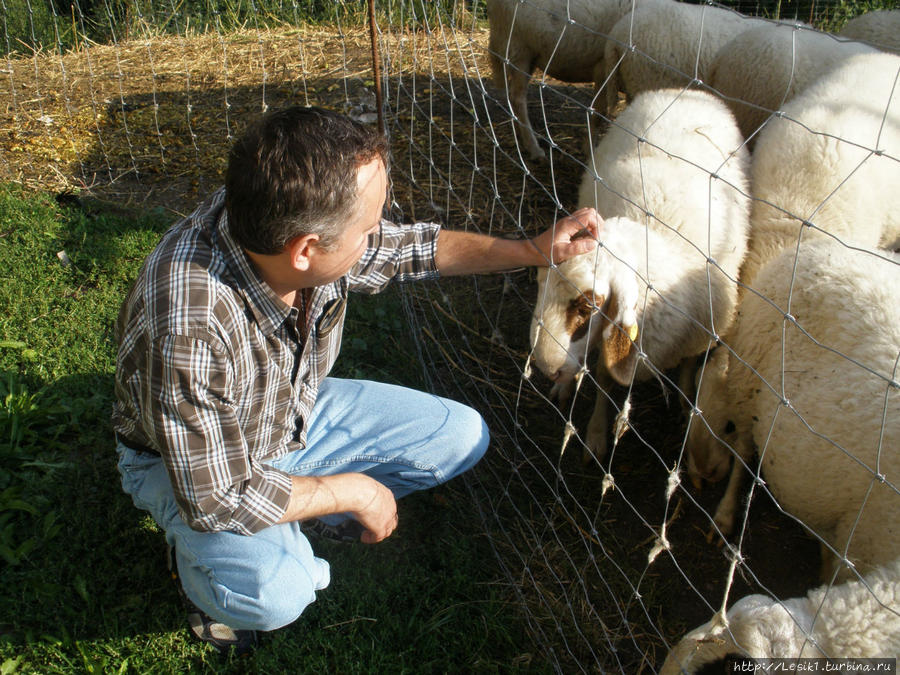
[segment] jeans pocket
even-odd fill
[[[142,486],[150,470],[162,463],[161,457],[138,452],[119,443],[117,450],[119,455],[118,468],[121,477],[122,489],[136,500]],[[141,509],[145,506],[136,503]]]

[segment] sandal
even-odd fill
[[[345,543],[359,543],[361,540],[361,536],[365,529],[357,520],[350,518],[336,525],[329,525],[319,519],[312,519],[301,522],[300,527],[303,532],[309,534],[333,541]]]
[[[194,606],[188,612],[187,617],[190,628],[194,635],[202,641],[209,643],[221,653],[225,654],[231,651],[236,655],[242,655],[255,649],[258,643],[257,630],[237,630],[216,621]]]
[[[187,611],[187,620],[192,633],[199,639],[210,644],[221,654],[225,654],[231,651],[236,655],[241,655],[252,651],[258,644],[257,630],[236,630],[210,617],[196,606],[187,596],[178,578],[174,547],[169,545],[167,553],[167,563],[170,574],[176,585],[182,601]]]

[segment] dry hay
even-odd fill
[[[0,141],[4,150],[0,178],[51,191],[78,189],[129,203],[146,203],[185,207],[221,182],[230,141],[254,118],[267,108],[293,104],[314,104],[339,109],[350,108],[362,89],[372,87],[371,47],[367,31],[360,27],[342,30],[310,27],[300,29],[189,37],[156,37],[58,54],[50,52],[8,60],[3,70],[9,86],[0,93]],[[395,66],[408,68],[410,63],[430,61],[434,34],[407,31],[382,35],[381,49],[394,56]],[[471,41],[486,42],[485,31],[472,33]],[[479,45],[470,51],[483,53]]]
[[[602,469],[580,464],[578,438],[561,454],[562,432],[568,419],[583,430],[597,386],[586,382],[572,412],[559,410],[547,397],[548,385],[538,374],[530,382],[521,375],[528,353],[528,323],[535,293],[532,273],[523,272],[411,286],[405,298],[434,389],[472,403],[487,418],[495,438],[489,458],[473,472],[470,486],[511,595],[525,609],[539,656],[566,671],[598,668],[637,673],[661,662],[666,644],[705,619],[720,602],[729,558],[704,540],[718,492],[695,496],[678,490],[670,503],[663,496],[669,472],[680,452],[684,428],[677,393],[654,382],[640,386],[633,396],[632,430],[607,462],[618,488],[601,497]],[[76,189],[126,204],[163,205],[182,213],[221,183],[229,141],[265,108],[297,103],[349,109],[371,94],[371,46],[364,28],[311,28],[195,37],[157,37],[63,54],[40,54],[6,63],[9,88],[0,93],[3,156],[0,178],[51,191]],[[386,74],[387,127],[392,140],[392,208],[398,220],[436,219],[453,227],[518,238],[544,229],[574,205],[583,164],[580,159],[589,87],[553,85],[530,91],[532,122],[554,139],[549,162],[526,168],[517,154],[512,124],[499,93],[487,86],[486,29],[452,32],[439,27],[432,31],[386,31],[379,37]],[[799,528],[782,524],[751,530],[741,548],[751,570],[781,597],[800,594],[815,575],[815,553]],[[673,550],[648,564],[647,557],[665,520]],[[759,499],[753,506],[758,521],[779,522],[776,510]],[[750,576],[739,578],[732,597],[761,590]],[[610,396],[619,405],[627,392],[618,387]]]

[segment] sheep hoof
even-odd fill
[[[571,399],[574,389],[574,380],[568,380],[564,382],[556,382],[552,387],[549,394],[549,398],[556,401],[560,408],[566,408]]]
[[[723,538],[721,538],[715,526],[711,526],[708,531],[705,537],[707,544],[711,544],[718,539],[718,545],[719,547],[723,546],[724,542]]]
[[[599,431],[591,429],[589,424],[586,437],[586,446],[583,455],[585,465],[590,464],[592,460],[600,464],[606,456],[607,452],[606,429]]]
[[[538,163],[544,163],[547,159],[545,151],[538,146],[538,147],[533,148],[528,151],[528,156],[531,161]]]
[[[721,547],[725,544],[725,538],[732,534],[734,527],[734,517],[733,513],[728,513],[722,514],[717,511],[713,519],[714,524],[710,528],[707,534],[707,542],[711,544],[714,540],[718,539],[718,546]]]

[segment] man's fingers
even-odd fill
[[[575,248],[574,253],[576,255],[592,251],[597,247],[598,241],[592,236],[583,236],[572,241],[571,245]]]
[[[385,522],[373,525],[371,529],[368,526],[359,538],[363,543],[372,544],[382,541],[391,535],[398,525],[398,514],[395,510],[393,515]]]
[[[569,216],[568,218],[572,223],[576,231],[571,237],[572,239],[589,238],[597,238],[601,227],[603,223],[603,219],[593,207],[583,207]]]

